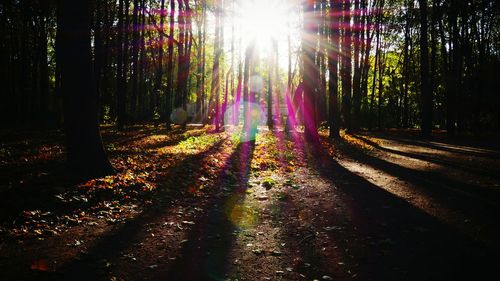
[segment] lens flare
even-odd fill
[[[250,78],[250,90],[253,92],[257,93],[261,91],[264,87],[264,83],[263,78],[259,75],[252,75]]]
[[[170,119],[173,124],[180,125],[185,124],[187,120],[187,112],[182,108],[177,108],[173,110],[170,116]]]
[[[250,206],[246,204],[243,195],[234,195],[227,201],[225,211],[226,209],[226,214],[233,225],[237,227],[244,228],[251,228],[255,226],[258,222],[259,218],[258,216],[258,212]]]

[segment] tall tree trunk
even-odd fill
[[[343,10],[343,21],[344,31],[342,47],[343,60],[342,61],[342,72],[341,70],[342,78],[342,113],[344,121],[344,125],[347,130],[351,130],[352,125],[351,122],[351,96],[352,86],[351,73],[352,69],[351,44],[352,39],[351,36],[351,23],[350,10],[351,0],[345,0]]]
[[[202,45],[203,43],[202,50],[202,54],[201,61],[202,59],[201,67],[201,71],[202,75],[201,80],[201,119],[203,124],[206,124],[207,118],[207,112],[205,86],[205,82],[206,52],[206,43],[207,25],[206,20],[207,22],[207,16],[206,14],[207,8],[205,0],[203,3],[203,34]]]
[[[179,33],[178,56],[177,83],[177,89],[176,89],[174,106],[176,109],[181,108],[184,94],[184,84],[187,79],[185,75],[186,71],[186,44],[187,39],[186,32],[186,10],[183,4],[183,0],[178,0],[178,25]]]
[[[376,39],[375,58],[373,75],[372,84],[372,89],[371,93],[370,102],[369,119],[368,126],[369,130],[372,130],[372,122],[374,113],[373,110],[376,91],[376,81],[377,73],[379,65],[379,61],[381,56],[380,47],[380,39],[381,19],[381,15],[378,15],[377,19],[376,30]]]
[[[317,34],[317,25],[314,16],[314,1],[304,1],[304,29],[302,40],[302,50],[303,72],[304,96],[304,129],[305,139],[310,142],[318,141],[318,135],[315,114],[315,94],[314,89],[318,82],[317,71],[314,58]]]
[[[233,107],[231,119],[231,125],[235,125],[237,116],[236,113],[236,107],[239,107],[239,101],[236,96],[237,94],[235,90],[235,35],[235,16],[233,13],[231,16],[231,72],[231,78],[230,76],[231,83],[230,83],[232,102],[233,100]],[[235,8],[235,0],[232,0],[231,5],[232,10],[236,9]]]
[[[153,106],[153,117],[156,126],[158,120],[155,116],[159,110],[159,103],[160,93],[162,89],[163,70],[164,40],[164,24],[166,12],[165,5],[165,0],[161,0],[160,9],[160,29],[158,41],[158,56],[157,60],[158,60],[156,71],[155,78],[154,90],[152,94]]]
[[[459,36],[458,19],[458,1],[451,1],[448,17],[448,25],[450,29],[450,41],[452,45],[450,52],[451,52],[450,69],[448,77],[447,101],[447,132],[450,137],[454,136],[456,132],[457,112],[457,98],[461,85],[461,56]]]
[[[432,93],[430,88],[429,77],[429,65],[428,42],[428,21],[427,4],[427,0],[419,0],[420,18],[420,61],[421,67],[420,71],[421,81],[421,127],[422,135],[425,137],[429,137],[432,129]]]
[[[272,77],[273,69],[271,61],[269,64],[268,75],[268,80],[267,107],[267,123],[269,130],[273,130],[273,112],[272,108],[273,104],[272,99],[272,90],[273,92],[272,85]]]
[[[292,92],[292,58],[291,39],[291,34],[290,30],[287,35],[288,56],[288,64],[287,83],[287,92],[288,92],[290,96]]]
[[[276,92],[275,97],[276,100],[275,105],[275,110],[276,118],[277,120],[281,120],[281,112],[282,96],[281,89],[282,89],[280,80],[280,76],[279,55],[279,51],[278,44],[277,40],[273,40],[273,47],[275,56],[274,63],[273,62],[274,67],[275,81],[274,80],[275,89],[274,91]]]
[[[125,110],[125,101],[126,89],[124,67],[124,34],[125,30],[124,17],[124,0],[119,0],[118,16],[118,20],[117,49],[118,49],[117,56],[117,73],[116,77],[117,85],[117,125],[118,129],[122,130],[124,126]]]
[[[139,56],[139,60],[138,65],[139,63],[138,78],[139,83],[138,90],[138,102],[139,114],[141,121],[146,117],[146,110],[145,97],[146,93],[145,82],[146,55],[145,44],[145,39],[147,30],[145,28],[141,28],[140,31],[139,51],[140,55]],[[140,26],[146,26],[146,17],[145,13],[146,5],[146,0],[141,0]]]
[[[436,93],[435,94],[437,83],[436,70],[437,64],[436,66],[437,54],[437,33],[436,28],[437,30],[438,10],[438,0],[432,0],[431,20],[430,31],[430,45],[431,43],[430,50],[431,54],[430,61],[430,89],[432,97],[434,97]],[[432,104],[434,102],[431,100]]]
[[[64,98],[64,106],[65,128],[67,147],[67,158],[69,167],[76,175],[87,178],[104,176],[114,173],[110,163],[105,154],[99,130],[98,117],[98,95],[92,65],[90,22],[90,5],[88,1],[69,1],[59,0],[57,3],[58,7],[59,25],[57,29],[60,41],[56,51],[60,53],[61,77],[61,92]]]
[[[383,93],[383,82],[385,67],[385,58],[386,54],[384,52],[386,43],[384,41],[384,46],[380,49],[379,60],[378,58],[379,64],[379,68],[378,85],[378,89],[377,118],[377,124],[378,130],[382,130],[383,129],[382,122],[382,115]]]
[[[139,28],[139,0],[133,0],[133,16],[132,20],[133,24],[132,57],[132,72],[131,76],[132,84],[132,91],[130,105],[130,113],[132,120],[137,120],[137,114],[138,92],[138,81],[139,59],[139,35],[140,37]]]
[[[364,111],[363,112],[368,112],[369,105],[368,102],[368,85],[369,71],[371,66],[370,61],[370,55],[372,44],[372,42],[376,32],[373,30],[372,25],[374,15],[373,10],[373,6],[368,7],[367,0],[362,0],[363,20],[362,45],[362,51],[361,76],[361,105]],[[362,121],[365,122],[365,120]]]
[[[196,17],[197,31],[197,48],[196,52],[197,61],[196,84],[196,108],[198,116],[202,119],[202,114],[203,112],[201,107],[202,103],[202,77],[204,74],[202,71],[202,62],[203,38],[203,27],[204,7],[204,3],[201,3],[202,7],[201,18],[200,16]]]
[[[338,98],[338,60],[339,32],[340,23],[339,21],[338,12],[340,0],[330,0],[330,6],[332,11],[330,13],[330,47],[328,50],[329,83],[328,87],[329,91],[329,138],[339,138],[339,123]]]
[[[168,53],[167,64],[167,69],[166,73],[167,77],[166,88],[166,103],[165,107],[166,111],[165,117],[166,123],[166,129],[171,131],[171,119],[170,114],[171,116],[173,89],[173,80],[172,82],[173,74],[173,64],[174,40],[175,8],[175,0],[170,0],[169,25]]]
[[[240,107],[242,98],[243,78],[243,63],[241,59],[241,42],[240,40],[239,48],[238,57],[239,55],[238,62],[239,60],[238,67],[237,87],[236,92],[236,99],[234,113],[235,111],[233,123],[235,125],[239,125],[240,113]]]
[[[219,33],[220,33],[219,44],[219,51],[220,55],[219,60],[220,60],[219,65],[219,72],[221,76],[219,78],[219,93],[223,92],[222,91],[222,85],[224,85],[223,79],[228,76],[224,76],[225,70],[224,42],[225,22],[225,10],[226,0],[221,0],[220,6]],[[222,101],[222,104],[219,109],[219,113],[217,114],[219,121],[219,127],[224,125],[224,119],[225,109],[227,102],[227,97],[225,94]]]
[[[254,53],[254,49],[255,47],[253,42],[250,42],[246,49],[245,54],[244,64],[243,79],[243,112],[244,120],[243,129],[246,134],[250,134],[251,127],[250,110],[249,106],[250,102],[249,87],[249,83],[250,75],[249,77],[250,68],[250,64],[252,60]]]
[[[403,105],[402,124],[403,128],[407,128],[409,124],[409,100],[408,93],[409,95],[410,72],[409,66],[410,58],[409,50],[410,40],[410,1],[407,1],[406,5],[405,26],[404,45],[403,79]]]
[[[361,59],[360,61],[361,43],[362,41],[360,37],[361,26],[361,17],[360,5],[361,0],[355,0],[355,5],[354,12],[355,10],[354,19],[354,68],[353,81],[352,112],[352,129],[358,132],[360,124],[361,98]]]
[[[41,120],[47,125],[48,113],[49,84],[48,54],[48,46],[47,33],[49,13],[49,4],[48,0],[40,0],[41,9],[40,10],[40,31],[39,35],[40,47],[40,57],[39,61],[40,77],[40,95],[39,112]]]
[[[212,71],[211,98],[215,100],[215,114],[214,119],[217,132],[220,127],[220,80],[220,59],[221,53],[220,46],[221,24],[221,0],[216,0],[215,5],[215,30],[214,53],[214,59]]]

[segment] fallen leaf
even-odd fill
[[[257,255],[259,255],[263,253],[262,249],[255,249],[251,251],[253,252],[253,253]]]
[[[45,259],[37,259],[32,262],[31,267],[32,270],[44,271],[48,271],[48,267],[47,260]]]

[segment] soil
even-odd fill
[[[118,175],[87,181],[77,181],[65,169],[61,132],[3,132],[0,159],[0,203],[3,209],[0,218],[0,280],[489,280],[498,265],[500,249],[500,149],[494,139],[446,139],[439,131],[430,139],[422,140],[414,130],[392,130],[376,133],[343,134],[339,140],[329,140],[323,132],[318,143],[306,143],[300,132],[269,131],[261,127],[255,141],[241,142],[236,127],[217,133],[210,127],[177,128],[167,134],[162,126],[138,125],[119,133],[110,127],[103,128],[104,142]]]

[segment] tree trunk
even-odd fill
[[[243,112],[244,120],[243,129],[246,134],[250,134],[251,126],[251,122],[249,110],[249,106],[250,102],[249,98],[249,79],[250,63],[252,59],[254,51],[254,46],[252,41],[245,51],[245,56],[243,76]]]
[[[427,37],[428,25],[427,0],[419,0],[420,18],[420,59],[421,69],[420,68],[421,83],[421,132],[424,137],[429,137],[432,129],[432,93],[430,88],[429,77],[429,65],[428,42],[428,35]]]
[[[405,22],[404,48],[403,76],[403,105],[402,124],[403,128],[407,128],[409,124],[408,122],[409,114],[409,103],[408,99],[410,78],[409,62],[410,62],[409,50],[410,40],[410,1],[407,1],[406,5],[407,11],[406,9]]]
[[[40,76],[40,95],[38,109],[39,107],[39,117],[46,126],[48,119],[48,109],[49,87],[49,80],[48,57],[48,46],[47,33],[49,13],[49,2],[46,0],[40,0],[41,9],[40,10],[40,30],[39,34],[40,54],[39,62]]]
[[[117,54],[117,73],[116,77],[117,85],[117,126],[119,130],[122,130],[124,126],[125,110],[125,101],[126,89],[124,67],[124,34],[125,30],[124,17],[124,0],[120,0],[118,9],[117,46],[118,51]]]
[[[328,87],[329,89],[329,138],[339,138],[339,126],[338,97],[338,50],[335,48],[329,48],[328,51],[329,83]],[[332,46],[339,46],[339,25],[340,27],[339,17],[337,16],[339,8],[339,0],[330,0],[330,6],[332,11],[330,13],[330,38]]]
[[[268,74],[268,84],[267,103],[267,124],[270,131],[273,129],[273,118],[272,116],[273,112],[272,108],[273,104],[272,99],[272,73],[273,71],[272,64],[270,61],[269,65]]]
[[[98,117],[98,95],[92,65],[90,25],[90,5],[88,1],[70,1],[58,0],[58,7],[59,25],[57,29],[60,41],[56,51],[60,53],[61,77],[61,92],[64,98],[64,106],[65,128],[67,147],[67,159],[69,167],[76,175],[86,178],[99,177],[115,173],[105,154],[99,130]]]
[[[220,48],[221,22],[221,0],[216,0],[215,7],[215,15],[216,19],[215,28],[214,54],[214,59],[212,72],[211,95],[211,99],[215,99],[215,114],[214,119],[217,132],[220,128],[220,95],[220,60],[221,52]]]
[[[173,63],[174,41],[175,7],[175,0],[170,0],[169,25],[168,53],[167,64],[167,69],[166,73],[167,77],[166,86],[166,106],[165,104],[166,113],[165,111],[166,128],[169,132],[171,129],[171,116],[170,118],[172,106],[173,84],[172,78],[173,76]]]
[[[361,44],[360,31],[362,27],[361,25],[360,12],[360,0],[355,0],[354,31],[354,63],[353,86],[353,98],[352,108],[353,106],[352,115],[352,127],[353,131],[358,131],[360,126],[361,96],[361,79],[360,50]]]
[[[372,130],[373,125],[372,124],[374,117],[373,109],[375,97],[376,87],[376,83],[377,73],[379,65],[380,55],[381,57],[380,50],[380,36],[381,20],[381,16],[380,13],[377,17],[376,32],[376,39],[375,58],[373,75],[372,86],[370,101],[369,119],[368,126],[369,130]]]
[[[351,52],[351,40],[350,9],[350,0],[345,0],[343,10],[343,19],[344,31],[342,47],[343,60],[342,61],[342,72],[341,70],[342,78],[342,112],[344,124],[345,128],[349,131],[352,127],[351,120],[351,94],[352,88],[351,73],[352,69]]]
[[[377,117],[377,124],[378,130],[382,130],[383,129],[382,122],[382,109],[383,97],[382,99],[383,93],[383,82],[385,67],[385,56],[384,52],[385,48],[385,43],[384,46],[380,49],[379,60],[378,58],[379,63],[379,67],[378,86],[378,90]]]
[[[302,41],[302,49],[303,73],[304,95],[303,104],[304,102],[304,132],[306,141],[310,142],[314,142],[318,140],[318,134],[314,108],[315,102],[315,91],[314,93],[315,86],[319,82],[318,79],[314,56],[315,52],[315,42],[317,35],[317,25],[314,16],[314,1],[304,1],[304,29]]]
[[[133,121],[137,119],[137,114],[138,92],[138,80],[139,58],[139,34],[140,36],[139,29],[139,0],[134,0],[133,5],[134,8],[132,22],[133,22],[132,59],[132,72],[131,76],[132,84],[132,90],[130,106],[130,114]]]

